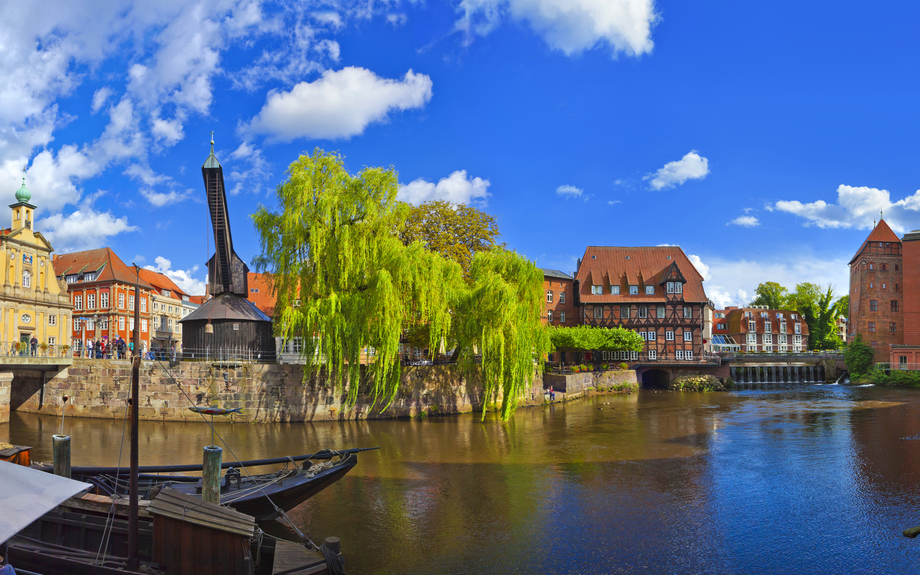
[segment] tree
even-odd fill
[[[758,295],[751,303],[750,305],[765,306],[769,309],[776,310],[785,310],[789,304],[789,293],[787,289],[776,282],[765,282],[758,285],[754,292]]]
[[[471,263],[469,289],[460,304],[460,320],[457,324],[456,336],[464,365],[471,371],[479,369],[484,389],[484,399],[497,401],[499,390],[502,395],[501,418],[506,419],[512,414],[524,392],[532,383],[536,369],[542,368],[542,359],[551,346],[547,332],[541,321],[543,290],[543,273],[532,261],[501,247],[493,247],[490,251],[477,253]],[[481,353],[481,365],[477,365],[474,360],[477,350]]]
[[[426,248],[460,264],[464,277],[468,278],[473,258],[476,253],[491,250],[500,234],[494,217],[473,207],[436,199],[417,206],[408,206],[409,213],[404,225],[398,232],[399,237],[406,246],[416,241],[421,242]]]
[[[556,349],[619,351],[642,351],[645,343],[641,336],[637,332],[620,327],[608,328],[585,326],[577,326],[573,327],[554,327],[549,330],[550,341]]]
[[[837,317],[844,317],[848,318],[849,314],[849,296],[845,295],[840,298],[835,304],[836,308],[836,313]]]
[[[867,373],[872,363],[874,352],[872,348],[862,340],[861,336],[858,333],[853,342],[849,343],[846,347],[844,354],[846,365],[849,372],[853,375],[861,375]]]
[[[401,228],[408,214],[407,206],[396,200],[397,176],[393,169],[368,168],[353,176],[346,171],[341,156],[316,149],[311,156],[300,156],[287,170],[287,180],[277,187],[278,213],[261,206],[252,217],[260,236],[261,254],[253,260],[256,269],[272,273],[276,298],[276,334],[286,339],[304,336],[304,353],[308,363],[305,378],[325,367],[333,386],[341,385],[346,377],[351,383],[346,403],[353,405],[358,395],[361,351],[369,347],[376,350],[376,360],[367,366],[374,400],[384,399],[387,407],[397,393],[400,377],[398,347],[403,330],[413,324],[428,324],[429,347],[434,350],[449,334],[452,320],[450,311],[458,305],[464,285],[459,264],[426,250],[420,243],[403,244],[392,232]]]
[[[841,341],[836,333],[836,319],[838,311],[832,286],[822,287],[816,284],[808,283],[799,283],[790,297],[790,301],[809,326],[809,349],[835,349],[841,345]]]

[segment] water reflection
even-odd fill
[[[350,573],[636,573],[799,573],[913,572],[917,542],[900,537],[900,530],[920,523],[916,490],[920,476],[920,442],[898,439],[920,432],[920,403],[916,391],[813,385],[746,390],[729,394],[659,393],[648,391],[626,396],[605,396],[539,409],[523,409],[508,423],[466,415],[407,421],[363,421],[334,424],[218,424],[217,429],[242,459],[305,453],[321,448],[380,446],[380,451],[362,454],[359,465],[344,479],[291,513],[313,537],[341,536]],[[197,461],[211,435],[202,424],[141,422],[141,464]],[[68,420],[65,429],[74,436],[74,464],[115,464],[121,444],[122,421]],[[14,414],[10,426],[0,426],[0,440],[35,445],[34,459],[50,459],[50,436],[61,423],[55,418]]]

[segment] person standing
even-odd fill
[[[39,342],[38,341],[34,334],[33,335],[30,341],[31,351],[31,356],[36,356],[37,348]]]

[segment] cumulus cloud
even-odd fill
[[[708,159],[699,155],[696,151],[691,151],[679,160],[670,162],[653,174],[646,175],[643,179],[650,180],[650,188],[655,191],[669,189],[682,184],[691,179],[703,179],[709,174]]]
[[[901,233],[920,227],[920,190],[900,200],[892,201],[888,190],[862,186],[858,187],[840,185],[837,189],[837,203],[830,204],[821,199],[807,204],[797,200],[785,201],[778,201],[768,208],[796,215],[805,219],[805,225],[815,225],[822,228],[842,228],[871,229],[884,210],[884,219],[894,231]]]
[[[397,196],[399,200],[415,205],[434,200],[440,200],[469,205],[477,203],[483,206],[489,197],[488,188],[491,182],[478,177],[470,179],[465,170],[458,170],[448,176],[439,180],[437,184],[432,183],[420,178],[400,187]]]
[[[174,204],[189,199],[192,195],[194,190],[172,190],[165,192],[156,191],[151,189],[143,188],[140,191],[143,197],[151,204],[156,207],[161,207]]]
[[[144,268],[165,275],[187,294],[192,295],[201,295],[206,293],[207,286],[206,281],[206,274],[201,277],[205,279],[195,279],[194,275],[198,272],[199,266],[195,265],[190,270],[175,270],[171,268],[171,261],[161,256],[155,258],[155,265],[149,265]]]
[[[272,175],[268,163],[261,151],[247,142],[243,142],[235,151],[230,154],[231,159],[241,161],[229,171],[228,178],[229,194],[236,195],[244,191],[255,193],[260,193],[264,182],[268,181]]]
[[[127,217],[116,217],[110,212],[98,212],[89,207],[84,207],[68,215],[60,214],[55,214],[36,222],[36,229],[43,230],[42,234],[50,240],[58,253],[99,248],[105,246],[110,237],[127,232],[135,231],[139,228],[128,223]]]
[[[268,95],[265,106],[242,131],[268,135],[279,140],[288,141],[298,138],[327,139],[349,138],[362,133],[369,124],[386,121],[392,111],[421,108],[432,98],[432,82],[429,76],[408,71],[402,80],[383,79],[365,68],[347,67],[338,71],[326,71],[316,82],[300,82],[287,92],[272,90]]]
[[[651,30],[659,19],[652,0],[462,0],[457,8],[461,15],[454,28],[463,34],[465,43],[469,44],[476,35],[483,36],[490,33],[507,17],[527,23],[548,45],[568,55],[575,55],[599,46],[606,46],[614,57],[620,53],[635,56],[651,53],[654,44],[651,38]]]
[[[760,225],[758,218],[754,216],[740,216],[727,223],[726,225],[736,225],[746,227],[755,227]]]
[[[561,196],[566,197],[581,197],[584,190],[571,185],[561,185],[556,188],[556,193]]]
[[[114,93],[109,87],[103,87],[96,90],[93,96],[92,107],[92,114],[96,114]]]
[[[709,266],[702,262],[701,258],[697,255],[689,254],[688,258],[697,270],[703,277],[704,281],[711,278]]]

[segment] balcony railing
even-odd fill
[[[25,358],[29,357],[44,358],[61,358],[70,357],[70,346],[58,345],[38,344],[34,347],[29,343],[14,341],[8,342],[0,342],[0,357],[20,357]]]
[[[881,362],[876,364],[875,365],[875,371],[920,371],[920,363],[895,363]]]

